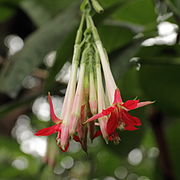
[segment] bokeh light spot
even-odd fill
[[[127,177],[127,179],[125,180],[137,180],[138,178],[137,174],[134,173],[130,173]]]
[[[159,153],[159,149],[157,147],[153,147],[149,149],[148,152],[148,157],[150,158],[154,158],[158,157]]]
[[[122,179],[123,179],[127,176],[128,172],[127,168],[122,166],[123,167],[119,167],[115,169],[114,173],[117,178]]]
[[[52,67],[54,64],[56,57],[56,51],[52,51],[48,53],[44,58],[44,62],[47,67]]]
[[[9,52],[8,53],[10,56],[14,54],[22,49],[24,45],[23,39],[16,35],[9,35],[5,38],[4,43],[9,49]]]
[[[63,158],[61,162],[61,166],[66,169],[69,169],[73,167],[74,163],[74,159],[70,156],[67,156]]]
[[[28,160],[24,157],[20,156],[18,157],[12,162],[12,166],[19,170],[23,170],[27,168],[28,166]]]
[[[151,180],[147,177],[145,176],[140,176],[140,178],[139,176],[137,180]]]
[[[141,150],[137,148],[136,148],[131,151],[130,152],[128,155],[128,161],[130,164],[135,166],[136,165],[140,164],[143,158],[143,155]]]

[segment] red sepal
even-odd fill
[[[122,102],[121,94],[119,89],[116,89],[114,95],[114,100],[113,104],[119,103],[123,103]]]
[[[136,108],[138,108],[151,104],[155,102],[153,101],[143,101],[145,102],[140,102],[138,103]]]
[[[39,136],[48,136],[52,134],[57,132],[59,128],[60,124],[56,124],[58,125],[54,125],[47,128],[44,128],[35,133],[34,135]]]
[[[125,128],[124,129],[129,131],[133,131],[139,129],[137,127],[131,126],[125,126]]]
[[[141,120],[138,118],[130,115],[127,111],[123,110],[122,111],[122,118],[125,123],[125,124],[130,125],[140,126],[141,124]]]
[[[111,106],[106,109],[103,109],[102,112],[102,114],[107,115],[108,115],[113,112],[116,107],[115,106]]]
[[[52,101],[50,94],[49,92],[48,94],[48,100],[50,107],[50,112],[51,118],[54,123],[58,123],[62,121],[63,120],[61,120],[55,115]]]
[[[137,108],[137,106],[139,102],[139,100],[129,100],[122,104],[122,107],[123,105],[126,109],[131,110]]]
[[[107,134],[110,135],[115,132],[116,129],[118,125],[118,111],[113,111],[115,112],[111,113],[110,117],[107,123]]]

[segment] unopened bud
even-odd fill
[[[102,13],[104,10],[97,0],[92,0],[92,3],[93,7],[97,13]]]

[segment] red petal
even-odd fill
[[[55,125],[54,125],[47,128],[44,128],[35,133],[34,135],[39,136],[48,136],[52,134],[57,132],[59,128],[59,124]]]
[[[139,129],[133,126],[127,126],[123,129],[130,131],[133,131]]]
[[[126,109],[131,110],[137,108],[137,106],[139,102],[139,100],[129,100],[122,104],[122,107],[123,105]]]
[[[118,125],[118,112],[116,111],[112,113],[111,114],[111,115],[107,123],[107,134],[110,135],[115,132],[116,129]]]
[[[114,95],[114,100],[113,104],[119,103],[123,103],[122,102],[121,94],[119,89],[116,89]]]
[[[50,107],[50,112],[51,118],[54,123],[58,123],[62,121],[55,115],[52,101],[50,94],[49,92],[48,94],[48,100]]]
[[[112,106],[108,107],[108,108],[104,110],[103,109],[101,113],[95,115],[87,120],[86,123],[89,122],[93,121],[104,116],[106,116],[110,114],[112,112],[113,112],[116,107],[115,106]]]
[[[124,124],[131,125],[140,126],[141,124],[141,120],[138,118],[130,115],[127,111],[123,110],[124,111],[121,111],[122,116],[122,120],[126,123]]]
[[[104,113],[101,113],[97,114],[87,120],[85,123],[93,121],[106,115],[102,114]]]
[[[110,140],[108,141],[113,141],[113,137],[111,136],[110,135],[108,139]]]
[[[143,102],[140,102],[138,103],[136,108],[142,107],[150,104],[154,103],[154,101],[147,101]]]
[[[116,107],[114,106],[109,106],[111,107],[106,108],[108,109],[102,110],[102,114],[107,115],[108,115],[112,112],[113,112]]]

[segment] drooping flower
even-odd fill
[[[96,67],[97,83],[97,88],[98,104],[98,113],[100,113],[105,107],[105,96],[103,84],[102,78],[101,67],[100,60],[97,50],[96,52]],[[100,117],[102,118],[98,118],[99,123],[103,138],[104,138],[106,142],[107,141],[108,135],[106,131],[107,123],[108,118],[106,117]]]
[[[108,116],[107,128],[106,129],[108,136],[109,134],[110,140],[117,138],[116,129],[122,129],[126,130],[131,131],[138,129],[136,126],[141,126],[141,122],[139,118],[136,117],[129,114],[128,111],[144,106],[154,103],[151,101],[139,102],[139,100],[129,100],[125,102],[123,102],[121,97],[119,89],[116,89],[115,91],[113,104],[109,107],[103,110],[102,111],[101,113],[97,114],[86,121],[86,122],[90,122],[102,117],[107,116]]]
[[[77,119],[75,116],[74,121],[72,118],[72,113],[74,113],[78,112],[78,114],[80,114],[82,94],[83,74],[84,70],[83,70],[85,65],[81,61],[81,76],[78,81],[78,88],[76,88],[76,84],[78,67],[81,55],[82,48],[81,44],[82,38],[82,33],[83,35],[82,28],[83,30],[85,16],[83,14],[82,16],[79,28],[77,31],[75,43],[74,47],[74,51],[72,61],[72,66],[71,71],[70,78],[65,96],[65,98],[62,109],[62,125],[61,130],[62,128],[61,137],[61,143],[60,141],[61,147],[62,149],[66,149],[65,148],[69,142],[70,134],[70,125],[72,129],[77,129],[74,127],[76,124],[77,126]],[[75,125],[73,126],[71,126],[72,122],[72,120]],[[72,107],[73,104],[73,109]]]
[[[85,16],[83,15],[81,19],[80,25],[77,31],[76,39],[74,47],[74,53],[72,60],[72,64],[70,78],[67,88],[62,108],[60,123],[58,120],[58,124],[48,128],[45,128],[34,134],[40,136],[46,135],[50,135],[58,131],[58,135],[56,139],[58,146],[64,151],[68,150],[70,136],[69,132],[70,120],[71,122],[72,106],[73,102],[79,100],[76,96],[81,96],[76,89],[77,76],[78,68],[79,63],[81,54],[81,46],[80,44],[82,40],[82,28],[83,30]],[[49,94],[48,98],[50,105],[50,111],[52,120],[56,123],[56,119],[59,119],[55,116],[53,108],[52,101]],[[81,105],[82,104],[78,103],[78,110],[81,109]]]
[[[48,100],[50,107],[50,114],[52,121],[56,124],[47,128],[44,128],[40,130],[35,133],[36,136],[48,136],[55,133],[59,133],[57,135],[56,141],[58,146],[60,147],[62,151],[67,151],[67,150],[69,146],[69,144],[67,144],[67,145],[64,150],[63,148],[62,150],[61,146],[58,145],[60,145],[61,129],[62,124],[62,120],[60,119],[55,115],[52,101],[50,94],[49,92],[48,96]]]
[[[57,133],[57,135],[56,142],[59,148],[64,152],[65,152],[68,150],[69,146],[69,141],[66,145],[65,148],[62,148],[61,143],[62,124],[62,120],[58,118],[55,114],[53,105],[51,97],[49,92],[48,96],[48,100],[50,108],[50,115],[52,120],[55,124],[55,125],[45,128],[42,129],[36,132],[34,135],[39,136],[47,136],[51,135],[55,133]],[[84,151],[87,151],[87,127],[83,125],[83,121],[84,123],[86,119],[86,114],[85,105],[83,105],[81,109],[81,113],[79,125],[77,128],[77,134],[73,134],[73,138],[75,141],[80,143]],[[94,138],[98,137],[98,136],[102,134],[100,132],[96,132],[93,137]]]
[[[118,143],[120,139],[117,129],[120,129],[132,131],[137,129],[141,125],[141,121],[136,117],[130,115],[128,111],[153,103],[152,101],[140,102],[137,100],[129,100],[123,103],[120,92],[116,84],[110,68],[109,62],[106,50],[104,48],[90,13],[89,8],[87,8],[83,13],[80,25],[77,34],[75,42],[70,78],[67,88],[63,104],[62,111],[60,118],[55,115],[50,94],[48,95],[48,99],[50,106],[50,110],[51,118],[55,125],[40,130],[34,135],[41,136],[48,136],[54,133],[58,133],[56,138],[57,144],[61,149],[63,151],[67,151],[70,139],[80,143],[84,151],[87,151],[87,146],[88,138],[90,138],[92,143],[94,138],[102,135],[105,140],[109,140]],[[97,118],[99,122],[94,122]],[[85,24],[86,19],[86,28],[84,28]],[[103,80],[105,80],[105,87],[103,81]],[[78,68],[79,70],[79,77],[78,74]],[[89,1],[85,2],[89,4]]]
[[[102,66],[105,81],[107,94],[108,98],[108,102],[112,105],[105,109],[101,106],[101,112],[100,112],[89,119],[85,122],[91,122],[97,119],[99,119],[104,117],[108,118],[108,120],[106,124],[106,131],[109,137],[109,140],[113,140],[117,142],[119,139],[119,137],[116,131],[116,129],[132,130],[136,130],[138,128],[135,126],[140,126],[141,124],[141,120],[136,117],[132,116],[127,112],[129,111],[152,103],[154,102],[149,101],[143,102],[139,102],[139,100],[129,100],[125,102],[122,101],[121,95],[119,89],[118,89],[111,71],[108,58],[107,53],[102,43],[97,30],[94,24],[93,20],[91,16],[88,16],[88,21],[91,26],[96,48],[98,52]]]

